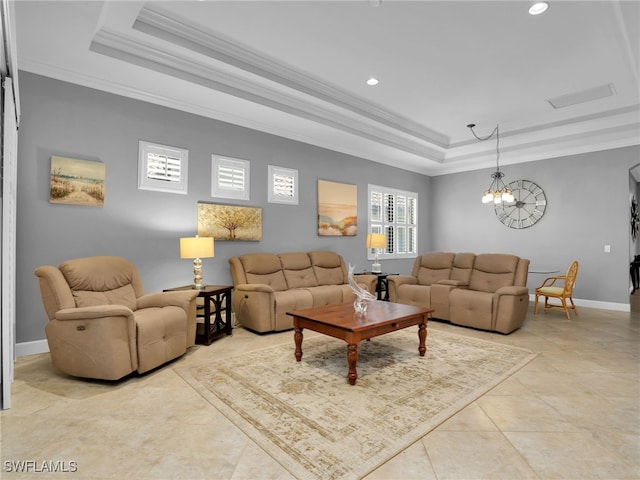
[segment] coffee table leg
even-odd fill
[[[294,327],[295,354],[296,361],[300,362],[302,357],[302,347],[301,349],[303,338],[303,332],[302,334],[303,329],[299,327]]]
[[[347,355],[348,367],[348,380],[350,385],[355,385],[357,377],[356,365],[358,357],[357,344],[348,344],[348,351]]]
[[[426,323],[421,323],[418,325],[419,329],[418,333],[419,339],[419,352],[420,356],[424,356],[426,351],[426,346],[427,328]]]

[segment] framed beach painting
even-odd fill
[[[262,238],[262,208],[258,207],[249,207],[199,202],[197,207],[198,235],[212,237],[217,241],[221,240],[242,241],[260,241]]]
[[[49,203],[102,207],[104,203],[105,175],[106,168],[104,163],[56,156],[51,156],[50,186]]]
[[[355,236],[357,233],[357,185],[348,184],[322,180],[318,180],[318,235],[323,236]]]

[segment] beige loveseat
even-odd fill
[[[293,310],[325,305],[351,302],[356,298],[348,282],[348,272],[343,258],[334,252],[326,251],[313,251],[306,253],[252,253],[230,258],[229,261],[234,288],[232,296],[232,307],[238,322],[246,328],[258,332],[282,331],[293,328],[293,319],[285,313]],[[353,277],[362,286],[371,292],[375,291],[377,277],[373,275],[358,275]]]
[[[388,276],[389,301],[435,309],[432,318],[446,320],[455,324],[508,334],[521,326],[527,314],[529,295],[527,284],[529,261],[510,254],[490,253],[477,254],[469,253],[431,252],[417,258],[411,275]]]
[[[182,355],[194,344],[196,331],[196,290],[145,294],[136,268],[123,257],[99,256],[65,261],[59,267],[42,266],[35,269],[45,310],[49,320],[45,329],[52,362],[61,371],[73,376],[109,380],[117,380],[134,371],[143,373]]]

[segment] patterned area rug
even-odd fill
[[[439,331],[429,331],[426,356],[419,357],[417,329],[410,328],[359,343],[358,378],[355,387],[347,383],[347,343],[324,336],[304,338],[302,362],[295,362],[293,337],[289,343],[240,355],[209,365],[175,368],[181,377],[298,479],[353,479],[362,477],[416,441],[451,416],[501,382],[534,358],[536,354],[526,350]]]

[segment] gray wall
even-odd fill
[[[104,254],[125,256],[136,264],[148,292],[192,282],[191,261],[178,259],[178,238],[195,234],[197,201],[263,206],[263,240],[259,242],[215,242],[216,258],[203,260],[205,279],[208,283],[230,283],[228,257],[255,251],[279,252],[324,249],[335,250],[360,268],[368,267],[365,248],[367,189],[369,183],[418,192],[420,196],[419,252],[436,250],[511,253],[530,258],[534,269],[564,270],[574,258],[582,263],[575,297],[596,302],[629,303],[629,256],[637,249],[629,244],[629,169],[640,162],[640,150],[638,146],[503,167],[507,180],[530,179],[545,189],[549,206],[543,219],[532,228],[518,231],[505,227],[495,217],[492,207],[480,203],[481,191],[489,185],[491,169],[440,176],[431,178],[255,131],[34,75],[21,71],[22,122],[19,135],[17,258],[17,343],[43,339],[46,319],[33,270],[43,264],[56,265],[70,258]],[[54,205],[47,202],[51,154],[106,162],[106,195],[104,208]],[[137,190],[137,148],[140,139],[189,149],[189,194],[180,195]],[[340,181],[358,185],[359,236],[340,239],[316,236],[317,179]],[[251,201],[232,202],[210,198],[211,153],[251,160]],[[299,169],[300,205],[292,206],[267,203],[267,168],[268,164]],[[384,270],[409,273],[413,260],[383,261]],[[530,290],[542,280],[543,275],[530,274]],[[604,244],[611,244],[611,254],[603,253]]]
[[[548,205],[544,217],[532,227],[520,230],[510,229],[496,219],[493,206],[481,204],[481,191],[489,185],[491,170],[481,170],[433,178],[433,249],[438,250],[488,252],[509,252],[531,259],[532,270],[560,270],[563,274],[573,259],[580,261],[580,270],[573,297],[598,302],[629,303],[629,258],[632,250],[629,221],[629,169],[640,162],[640,148],[635,146],[502,167],[507,183],[521,178],[533,181],[544,189]],[[530,292],[544,279],[545,275],[529,274]],[[611,253],[604,253],[604,244],[611,245]]]
[[[19,138],[17,256],[17,343],[43,339],[46,320],[33,270],[41,264],[57,265],[70,258],[98,255],[123,255],[138,267],[147,292],[192,283],[192,261],[179,259],[178,238],[196,234],[196,205],[198,201],[263,206],[263,240],[259,242],[215,242],[215,258],[203,260],[205,282],[226,284],[231,282],[227,261],[229,257],[255,251],[281,252],[323,249],[336,251],[359,269],[365,269],[372,263],[366,259],[367,187],[369,183],[418,192],[421,227],[419,233],[420,251],[428,250],[430,228],[430,178],[410,172],[228,124],[26,73],[21,71],[22,120]],[[51,154],[104,162],[106,166],[106,193],[104,208],[49,204],[48,199]],[[189,149],[189,195],[137,190],[137,165],[138,143],[140,139]],[[356,237],[318,237],[317,232],[317,179],[357,184],[359,229]],[[251,160],[251,199],[247,203],[210,198],[211,153]],[[269,164],[299,169],[300,203],[296,206],[267,203],[267,168]],[[401,272],[410,271],[412,259],[383,262],[384,269]]]

